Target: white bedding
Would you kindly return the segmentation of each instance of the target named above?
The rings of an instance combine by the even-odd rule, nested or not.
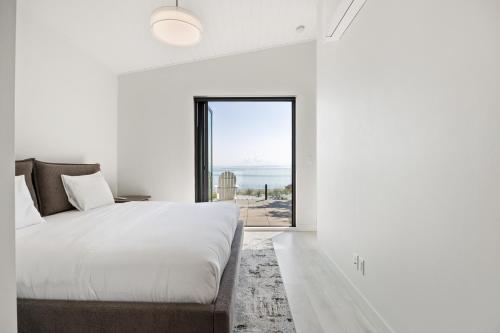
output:
[[[213,302],[217,295],[221,276],[230,256],[231,246],[239,215],[237,205],[225,203],[184,204],[161,202],[132,202],[123,204],[115,204],[84,212],[73,211],[46,217],[47,222],[16,231],[17,279],[17,293],[19,298],[78,300],[132,301],[158,302],[190,302],[207,304]]]

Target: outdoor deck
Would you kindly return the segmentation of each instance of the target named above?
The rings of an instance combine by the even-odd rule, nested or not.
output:
[[[273,200],[275,199],[264,200],[264,198],[260,198],[249,196],[238,196],[236,202],[240,207],[240,219],[244,221],[245,226],[264,227],[286,227],[291,226],[292,222],[291,204],[291,200]]]

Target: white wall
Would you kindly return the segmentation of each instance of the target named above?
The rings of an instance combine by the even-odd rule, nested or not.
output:
[[[59,35],[37,21],[36,13],[31,13],[21,0],[18,6],[16,84],[16,158],[34,157],[41,160],[53,162],[101,163],[101,167],[112,188],[116,191],[117,175],[117,77],[110,71],[94,61],[83,52],[72,46],[66,37]]]
[[[500,263],[500,135],[500,2],[495,0],[473,1],[412,1],[368,0],[343,39],[337,43],[318,43],[318,232],[322,244],[329,254],[396,332],[476,332],[487,333],[500,332]],[[353,251],[367,259],[367,273],[365,277],[354,271],[351,262]]]
[[[13,192],[14,184],[14,111],[15,47],[16,0],[1,0],[0,5],[0,123],[0,332],[13,333],[17,331],[16,308],[15,252],[14,209],[14,196]]]
[[[316,215],[315,208],[315,111],[315,81],[315,42],[244,54],[119,76],[118,167],[119,193],[123,194],[132,193],[142,193],[151,194],[155,200],[194,201],[194,96],[271,96],[296,95],[297,129],[297,225],[307,228],[315,226]]]

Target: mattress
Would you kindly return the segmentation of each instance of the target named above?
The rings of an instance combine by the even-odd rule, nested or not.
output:
[[[192,204],[157,202],[132,202],[101,207],[87,212],[70,211],[47,217],[47,222],[22,229],[16,230],[17,290],[18,298],[45,299],[193,303],[208,304],[213,302],[217,295],[221,277],[230,255],[231,245],[239,217],[239,211],[236,205],[228,203],[202,203]]]

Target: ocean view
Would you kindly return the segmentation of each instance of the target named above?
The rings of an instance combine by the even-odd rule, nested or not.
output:
[[[214,166],[213,173],[213,184],[218,186],[218,179],[220,174],[225,171],[232,171],[236,176],[239,189],[263,189],[265,184],[267,184],[269,189],[276,189],[285,187],[292,184],[292,174],[290,166]]]

